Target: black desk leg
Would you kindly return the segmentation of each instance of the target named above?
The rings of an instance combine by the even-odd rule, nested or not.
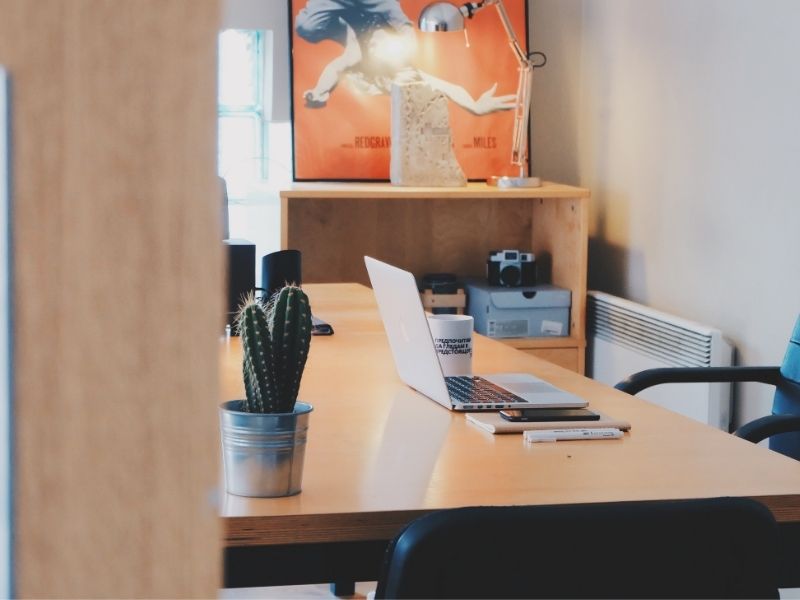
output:
[[[347,597],[355,595],[355,581],[337,581],[330,584],[330,590],[333,595],[339,597]]]

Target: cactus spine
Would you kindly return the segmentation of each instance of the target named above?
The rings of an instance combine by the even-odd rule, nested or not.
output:
[[[297,286],[286,286],[273,296],[266,308],[252,297],[247,298],[240,311],[238,324],[243,350],[243,373],[246,393],[245,408],[247,412],[271,413],[292,411],[295,404],[304,367],[307,359],[311,336],[311,314],[309,301],[305,293]]]

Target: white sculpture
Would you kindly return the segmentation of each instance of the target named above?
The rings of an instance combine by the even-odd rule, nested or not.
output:
[[[455,157],[449,119],[447,98],[443,93],[420,81],[404,83],[393,83],[391,90],[391,148],[390,179],[392,184],[406,186],[465,186],[467,180]]]

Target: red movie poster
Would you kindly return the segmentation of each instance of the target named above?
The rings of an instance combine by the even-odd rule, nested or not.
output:
[[[518,65],[495,7],[487,7],[466,22],[466,32],[424,33],[417,28],[419,14],[432,0],[290,0],[292,31],[292,59],[294,168],[295,180],[388,180],[390,159],[390,83],[396,78],[423,80],[443,92],[449,101],[449,114],[456,156],[468,179],[481,180],[493,175],[519,175],[510,162],[514,118],[513,103],[517,87]],[[504,4],[521,45],[527,49],[526,0],[505,0]]]

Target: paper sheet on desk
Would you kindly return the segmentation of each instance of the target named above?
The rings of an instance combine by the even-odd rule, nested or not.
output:
[[[468,421],[493,434],[518,433],[529,430],[545,429],[604,428],[617,428],[627,432],[631,427],[630,422],[612,418],[598,412],[600,419],[595,421],[559,421],[525,422],[514,422],[505,420],[496,412],[489,413],[468,413],[466,417]]]

